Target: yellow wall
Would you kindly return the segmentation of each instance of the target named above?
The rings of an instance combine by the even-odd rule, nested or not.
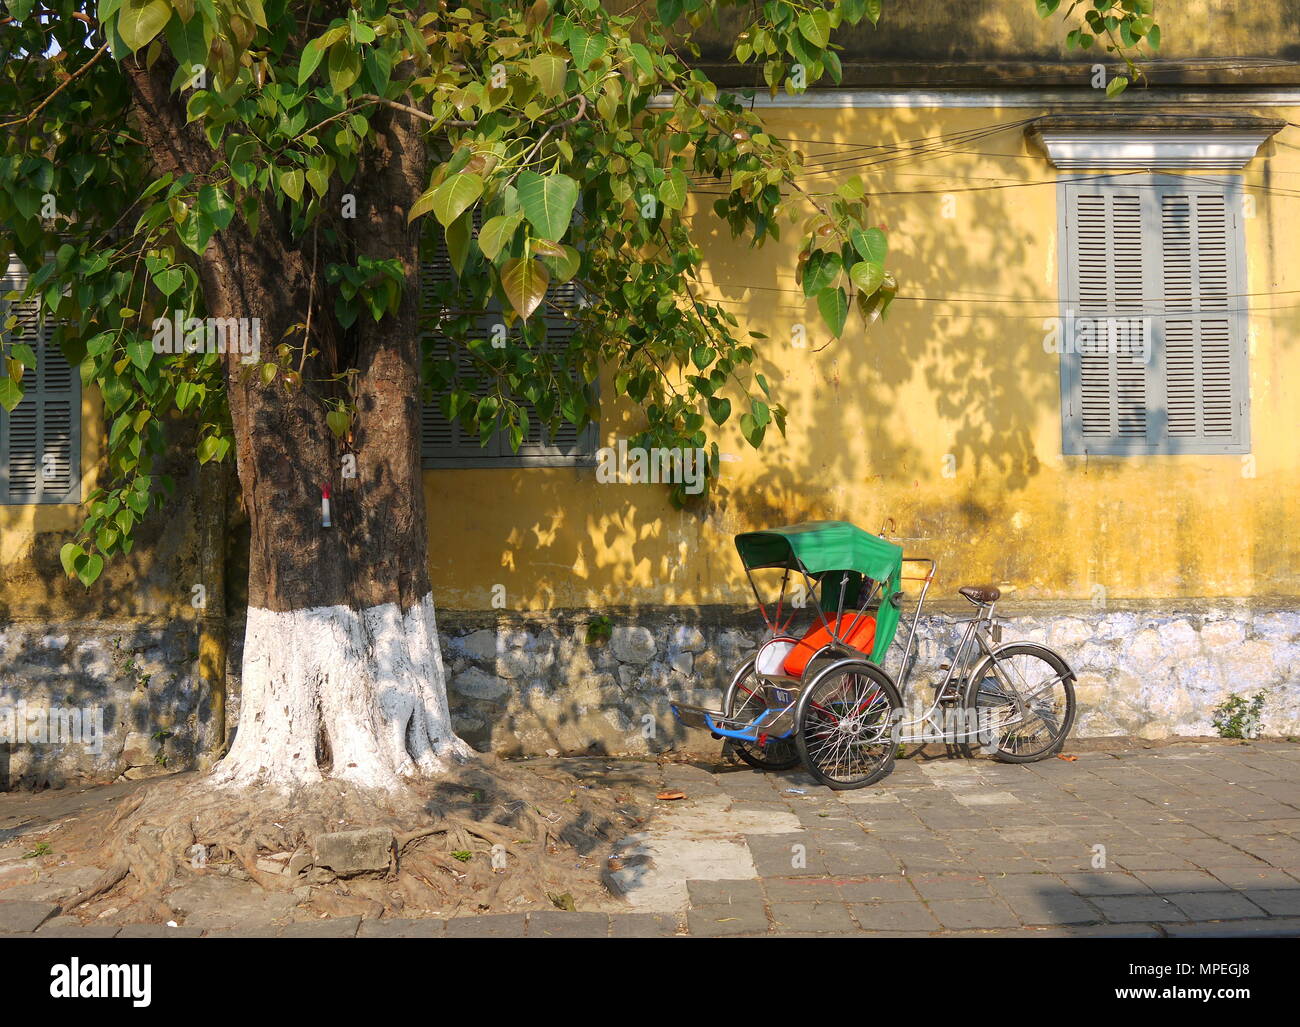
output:
[[[38,533],[68,532],[79,528],[85,516],[84,510],[76,504],[0,505],[0,567],[7,567],[29,556],[32,545],[49,543],[36,538]],[[80,464],[82,475],[80,495],[84,498],[96,489],[105,442],[100,426],[102,422],[102,403],[95,389],[83,389],[81,405],[81,437]]]
[[[890,239],[901,291],[886,321],[866,332],[855,313],[843,339],[833,342],[793,280],[797,230],[787,230],[788,243],[753,252],[720,234],[705,246],[714,296],[732,306],[745,328],[765,332],[761,369],[791,413],[788,439],[773,435],[759,452],[729,434],[721,484],[707,507],[672,511],[662,486],[598,485],[592,470],[556,469],[426,471],[435,598],[445,607],[489,609],[494,585],[505,586],[507,608],[746,602],[749,596],[730,539],[738,531],[815,518],[847,519],[873,531],[888,523],[909,552],[937,558],[941,596],[970,580],[1015,585],[1020,599],[1096,599],[1101,585],[1107,600],[1300,594],[1300,425],[1300,269],[1292,258],[1300,226],[1300,130],[1288,128],[1265,146],[1243,175],[1256,199],[1256,217],[1245,222],[1249,303],[1252,472],[1240,456],[1065,458],[1061,453],[1059,356],[1044,349],[1044,319],[1057,316],[1057,173],[1014,126],[947,153],[871,167],[870,150],[843,160],[845,144],[887,144],[1017,121],[1048,111],[1022,108],[771,110],[766,117],[776,133],[799,140],[809,159],[839,158],[818,185],[861,170]],[[627,411],[607,402],[601,430],[607,444],[636,430]],[[788,342],[795,323],[808,326],[809,347],[799,351]],[[1271,108],[1256,112],[1300,122],[1299,111]],[[945,477],[946,456],[956,458],[956,476]]]

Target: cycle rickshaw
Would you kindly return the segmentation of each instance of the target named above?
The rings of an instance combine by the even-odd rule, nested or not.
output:
[[[673,714],[686,726],[702,728],[725,741],[742,761],[762,770],[784,770],[802,763],[815,778],[835,790],[870,785],[890,773],[899,745],[941,741],[970,756],[977,748],[1005,762],[1028,763],[1058,753],[1075,717],[1074,674],[1063,657],[1046,646],[1024,641],[1004,643],[993,613],[1001,592],[995,587],[964,586],[958,592],[976,607],[942,680],[932,685],[934,696],[908,710],[903,702],[915,658],[916,627],[936,568],[933,559],[906,557],[900,545],[845,522],[820,521],[740,534],[734,539],[769,635],[732,674],[720,710],[672,703]],[[903,581],[920,582],[896,679],[883,666],[902,620]],[[798,576],[816,617],[800,636],[788,631],[801,612],[797,594],[788,616],[782,620],[791,579]],[[755,571],[781,571],[781,585],[773,616],[761,596]],[[904,563],[927,567],[922,576],[902,574]]]

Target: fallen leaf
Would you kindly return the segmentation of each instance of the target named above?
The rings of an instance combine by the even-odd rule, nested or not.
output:
[[[1057,758],[1065,761],[1072,762],[1077,761],[1078,757],[1074,755],[1058,754]]]
[[[665,791],[657,794],[657,799],[666,801],[673,800],[679,800],[687,798],[685,793],[680,791]]]

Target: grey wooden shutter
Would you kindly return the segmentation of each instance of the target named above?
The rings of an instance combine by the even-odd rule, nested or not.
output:
[[[1162,345],[1168,432],[1170,439],[1230,445],[1241,441],[1244,432],[1245,352],[1242,276],[1233,274],[1236,250],[1233,228],[1234,213],[1227,196],[1219,192],[1159,192],[1164,308]]]
[[[41,321],[36,300],[1,303],[4,319],[15,313],[19,321],[5,339],[30,346],[36,357],[37,367],[24,372],[24,397],[11,412],[0,411],[0,502],[10,505],[76,503],[80,501],[80,379],[52,338],[54,324]],[[25,286],[26,276],[12,269],[0,286],[0,295]]]
[[[484,447],[476,436],[466,431],[458,421],[448,420],[443,414],[439,397],[422,405],[421,444],[422,460],[438,464],[488,461],[500,454],[500,441],[494,437]],[[444,240],[439,238],[433,258],[420,264],[421,305],[423,314],[432,314],[429,298],[437,285],[451,281],[454,275]],[[467,383],[474,375],[474,363],[465,351],[456,352],[450,340],[436,335],[426,340],[434,356],[441,359],[455,359],[455,380]],[[486,336],[490,331],[490,318],[482,318],[471,331],[471,337]],[[476,209],[473,215],[472,230],[476,232],[481,226],[481,212]]]
[[[1062,367],[1064,450],[1067,454],[1222,453],[1247,451],[1244,273],[1233,183],[1159,176],[1126,176],[1116,179],[1069,180],[1063,187],[1061,238],[1062,290],[1065,310]]]
[[[517,455],[535,462],[574,462],[594,454],[597,428],[592,424],[581,430],[570,422],[561,421],[554,436],[550,435],[538,419],[530,418],[529,427]],[[559,352],[566,349],[575,332],[576,322],[567,313],[575,313],[580,302],[579,292],[573,282],[548,290],[547,301],[542,311],[546,326],[546,340],[543,348],[549,352]],[[509,453],[508,442],[505,453]]]
[[[562,465],[572,464],[594,453],[596,438],[595,425],[580,431],[571,424],[563,423],[553,439],[549,437],[536,417],[530,417],[528,430],[517,453],[512,450],[506,432],[497,432],[485,445],[458,424],[443,417],[440,401],[436,398],[422,407],[421,448],[423,465],[427,467]],[[577,308],[579,300],[577,288],[570,283],[548,290],[547,301],[537,315],[546,320],[548,350],[566,348],[576,323],[563,312]],[[419,275],[423,302],[437,283],[449,281],[453,273],[444,243],[440,240],[432,259],[422,264]],[[470,333],[471,338],[489,338],[502,319],[497,311],[489,311],[477,319]],[[463,380],[474,379],[474,362],[463,350],[457,357],[457,376]],[[452,342],[435,337],[428,341],[433,353],[447,359],[452,355]],[[480,227],[480,213],[475,211],[474,231]],[[487,383],[481,383],[478,393],[486,392]]]

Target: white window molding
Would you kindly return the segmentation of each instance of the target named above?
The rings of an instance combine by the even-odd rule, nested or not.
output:
[[[1146,171],[1189,169],[1232,171],[1242,169],[1257,156],[1261,146],[1287,123],[1280,119],[1222,111],[1190,114],[1166,111],[1132,112],[1104,110],[1050,114],[1037,119],[1026,129],[1028,137],[1045,153],[1050,163],[1062,170],[1099,170]]]
[[[1209,169],[1238,170],[1244,168],[1256,155],[1261,145],[1273,134],[1271,130],[1207,132],[1129,131],[1110,132],[1047,130],[1038,134],[1048,159],[1056,168],[1071,170],[1102,169],[1152,170],[1159,169]]]

